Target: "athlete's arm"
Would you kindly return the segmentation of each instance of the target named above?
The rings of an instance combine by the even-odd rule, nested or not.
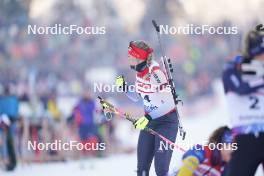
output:
[[[140,97],[138,93],[134,91],[133,92],[129,90],[126,92],[127,97],[133,101],[136,102],[140,100]]]
[[[198,145],[197,144],[196,149],[192,149],[186,152],[184,155],[182,160],[183,164],[179,170],[177,176],[192,176],[195,170],[198,168],[199,164],[203,162],[205,158],[205,153],[203,149],[202,150],[202,146]]]
[[[240,74],[236,71],[232,69],[227,69],[229,70],[225,70],[223,74],[223,80],[225,91],[225,92],[232,91],[233,91],[241,95],[243,95],[255,92],[260,88],[263,88],[264,86],[264,79],[260,79],[256,81],[247,82],[243,81]]]
[[[116,79],[116,85],[124,91],[122,92],[125,92],[128,98],[130,98],[132,101],[137,102],[140,98],[140,96],[134,91],[133,93],[132,91],[128,89],[128,86],[126,82],[125,81],[124,76],[120,75],[122,76],[117,76]]]

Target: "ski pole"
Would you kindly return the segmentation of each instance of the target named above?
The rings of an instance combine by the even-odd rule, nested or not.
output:
[[[180,117],[177,108],[177,103],[182,100],[178,100],[178,95],[176,94],[176,90],[172,76],[173,70],[172,65],[170,59],[165,56],[164,48],[162,46],[160,35],[159,36],[160,29],[155,20],[152,20],[152,23],[156,31],[159,44],[162,56],[162,60],[161,58],[168,80],[168,82],[171,88],[171,92],[173,97],[174,102],[176,111],[178,118],[179,123],[180,137],[181,135],[183,140],[184,140],[186,135],[186,131],[184,130],[180,120]]]
[[[124,112],[117,108],[113,105],[102,98],[103,97],[98,96],[98,100],[99,99],[103,109],[103,111],[106,111],[105,116],[107,112],[108,113],[112,113],[118,116],[126,119],[134,124],[136,121],[136,119],[132,118],[128,113]],[[186,150],[179,146],[159,133],[148,127],[145,127],[144,131],[148,132],[153,135],[158,137],[162,140],[171,145],[175,148],[181,150],[179,151],[185,152]],[[110,118],[108,117],[107,117],[108,119]]]

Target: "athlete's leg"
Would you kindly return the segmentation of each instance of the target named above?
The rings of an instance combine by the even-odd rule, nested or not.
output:
[[[150,168],[154,155],[155,141],[155,137],[151,134],[148,133],[144,131],[141,131],[139,137],[137,151],[137,156],[138,160],[137,167],[137,176],[149,176],[149,172]]]
[[[161,138],[156,137],[155,140],[155,169],[157,176],[165,176],[168,174],[171,157],[173,152],[173,148],[170,147],[166,148],[161,148],[161,141],[163,145],[164,144],[167,144],[160,139]],[[167,121],[163,123],[160,124],[155,130],[165,137],[174,142],[175,142],[178,128],[178,124],[176,120],[175,122],[176,116],[175,112],[171,114],[161,118],[168,118],[165,120],[175,119],[168,123]]]

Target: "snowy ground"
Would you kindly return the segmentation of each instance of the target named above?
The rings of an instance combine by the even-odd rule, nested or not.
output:
[[[136,174],[135,170],[136,154],[131,154],[129,155],[120,155],[107,158],[103,159],[93,159],[82,161],[75,161],[63,163],[38,164],[33,164],[25,166],[19,166],[14,172],[8,173],[0,171],[0,176],[120,176],[118,175],[135,176]],[[256,176],[264,176],[260,168]],[[155,175],[152,167],[150,176],[154,176]]]
[[[118,175],[135,176],[136,164],[136,153],[132,154],[125,154],[113,156],[105,158],[95,159],[89,159],[80,161],[56,162],[58,163],[41,164],[19,165],[17,169],[11,173],[7,173],[0,170],[0,176],[59,176],[57,175],[66,176],[116,176]],[[216,128],[222,125],[228,124],[228,116],[223,99],[223,95],[221,93],[218,95],[219,99],[218,104],[214,107],[201,114],[188,118],[183,119],[183,123],[185,128],[187,132],[187,136],[185,141],[181,141],[179,137],[177,143],[181,146],[186,146],[186,144],[192,144],[201,143],[201,141],[205,141],[210,133]],[[171,170],[178,166],[182,153],[181,151],[174,151],[173,158],[171,164]],[[135,144],[136,136],[132,136],[128,137],[125,133],[122,137],[128,139],[133,139],[131,144]],[[262,169],[259,168],[256,176],[264,176]],[[127,128],[128,123],[124,123],[120,130],[125,131],[124,128]],[[151,176],[155,176],[153,166],[151,169]],[[215,92],[222,92],[220,89]]]

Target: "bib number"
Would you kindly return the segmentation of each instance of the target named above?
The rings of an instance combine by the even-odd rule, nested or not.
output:
[[[250,96],[249,98],[251,102],[250,109],[257,109],[255,110],[260,109],[259,105],[259,101],[258,97],[254,96]]]

